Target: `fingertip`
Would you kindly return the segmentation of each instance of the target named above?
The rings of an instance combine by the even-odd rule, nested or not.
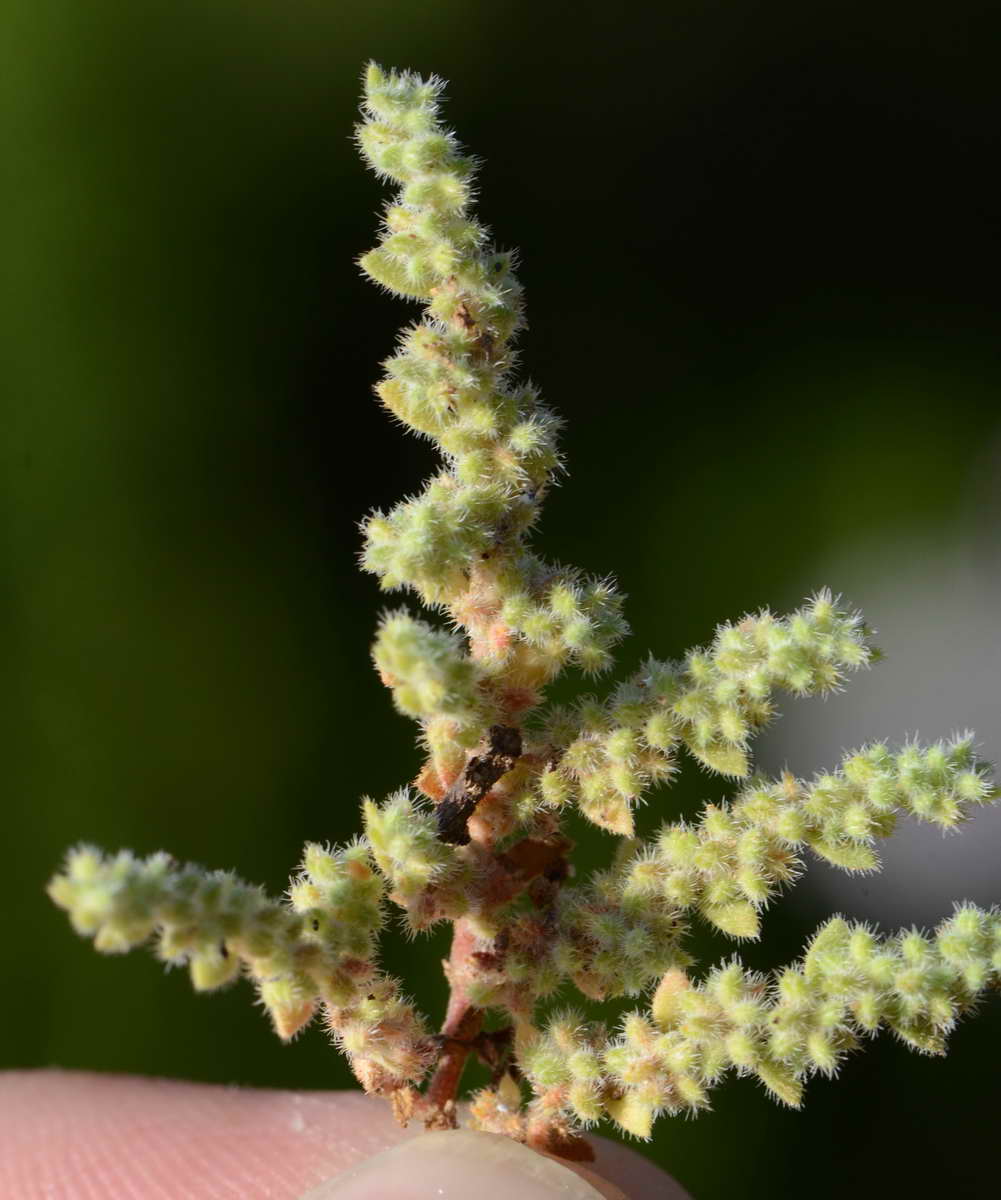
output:
[[[617,1186],[598,1179],[589,1171],[580,1171],[500,1135],[464,1130],[431,1132],[385,1151],[307,1193],[303,1200],[424,1200],[430,1195],[449,1200],[471,1197],[484,1200],[548,1200],[626,1200],[625,1195]]]

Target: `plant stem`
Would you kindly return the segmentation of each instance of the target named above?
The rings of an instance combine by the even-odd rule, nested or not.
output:
[[[449,1002],[441,1032],[442,1053],[424,1098],[426,1110],[425,1123],[428,1128],[455,1128],[457,1124],[455,1109],[455,1097],[463,1069],[483,1022],[483,1012],[470,1003],[466,987],[470,959],[477,941],[468,923],[461,919],[455,922],[451,951],[445,969],[450,985]]]

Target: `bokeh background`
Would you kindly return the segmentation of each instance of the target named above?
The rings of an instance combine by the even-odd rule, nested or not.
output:
[[[970,724],[999,759],[999,302],[997,5],[894,2],[588,4],[367,0],[6,0],[0,51],[0,289],[0,634],[3,646],[4,948],[0,994],[0,1065],[78,1067],[286,1087],[347,1087],[350,1078],[319,1030],[280,1046],[244,986],[207,998],[142,954],[100,960],[45,900],[42,888],[68,844],[84,840],[227,866],[280,892],[305,839],[342,839],[356,830],[358,796],[386,794],[415,771],[411,725],[394,714],[367,661],[380,595],[354,567],[360,517],[415,488],[431,466],[425,445],[402,438],[371,402],[370,387],[409,310],[360,280],[351,259],[372,244],[381,188],[361,167],[350,141],[361,64],[371,57],[450,78],[450,111],[465,143],[484,156],[481,215],[521,251],[530,315],[524,366],[566,418],[570,478],[549,502],[542,537],[546,552],[594,571],[614,570],[632,598],[624,670],[648,649],[668,657],[709,636],[716,622],[767,603],[782,610],[824,583],[849,594],[879,629],[888,660],[837,699],[793,705],[762,748],[765,765],[810,773],[868,737],[936,736]],[[947,1060],[920,1059],[886,1038],[849,1062],[837,1083],[813,1081],[804,1113],[782,1112],[746,1081],[723,1086],[709,1115],[661,1125],[650,1151],[701,1199],[774,1195],[985,1194],[995,1181],[1001,1003],[960,1027]],[[1001,824],[987,812],[955,839],[906,828],[888,850],[885,877],[844,881],[817,867],[772,913],[768,940],[744,956],[760,968],[785,962],[832,909],[889,923],[936,923],[957,897],[1001,901]],[[441,939],[400,946],[389,959],[433,1013],[439,1011]],[[643,812],[647,828],[718,793],[712,781],[692,770]],[[698,946],[712,960],[731,948],[700,932]],[[598,862],[608,843],[582,833],[585,856]]]

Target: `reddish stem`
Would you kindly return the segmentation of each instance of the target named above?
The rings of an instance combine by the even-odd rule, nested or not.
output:
[[[424,1099],[426,1111],[425,1124],[430,1128],[456,1128],[455,1099],[461,1075],[474,1040],[482,1028],[483,1013],[470,1003],[466,987],[470,959],[476,944],[476,937],[465,921],[461,919],[455,922],[450,958],[444,968],[450,984],[450,997],[441,1036],[443,1042],[441,1055]]]
[[[450,985],[450,999],[441,1033],[445,1036],[456,1037],[470,1005],[467,989],[467,977],[470,960],[476,946],[476,938],[467,921],[461,918],[455,921],[449,960],[445,966],[446,976]]]

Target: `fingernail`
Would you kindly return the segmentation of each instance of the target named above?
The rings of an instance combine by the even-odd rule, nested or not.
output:
[[[303,1200],[488,1200],[601,1200],[601,1193],[570,1169],[504,1136],[465,1130],[431,1132],[406,1141],[375,1156],[309,1192]]]

